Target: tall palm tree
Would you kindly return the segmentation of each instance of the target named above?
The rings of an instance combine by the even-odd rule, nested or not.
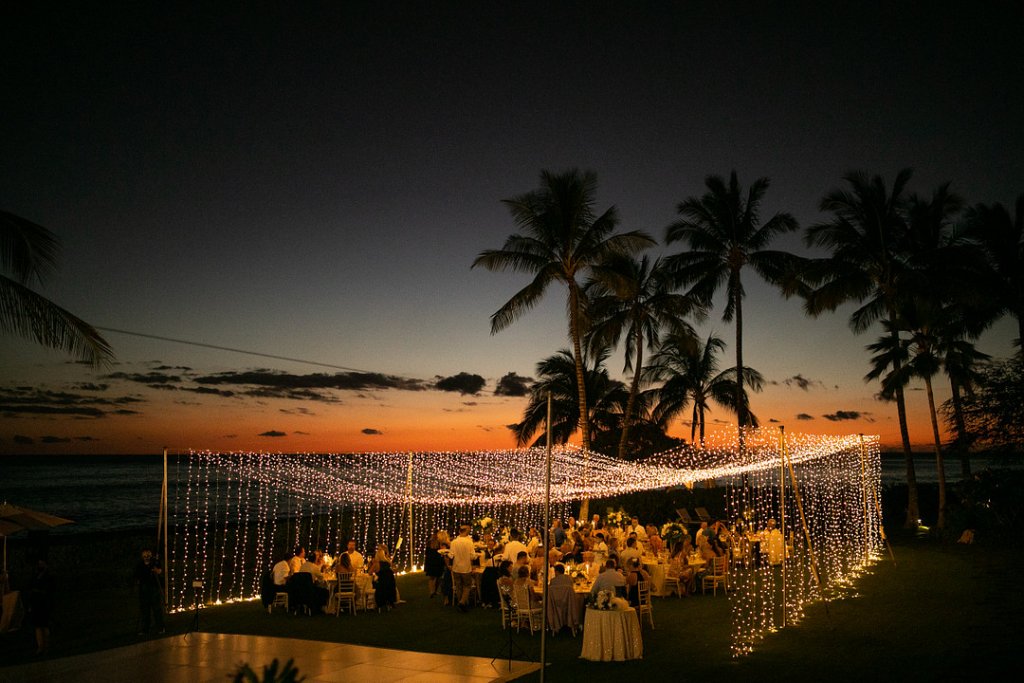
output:
[[[898,308],[901,280],[906,274],[907,223],[905,190],[912,173],[911,169],[902,169],[889,189],[880,175],[869,178],[865,173],[851,172],[844,178],[850,189],[834,189],[821,200],[820,210],[833,214],[832,220],[807,227],[804,238],[807,246],[827,249],[831,255],[806,265],[803,275],[814,288],[805,293],[805,311],[814,317],[826,311],[834,311],[843,303],[854,301],[861,305],[850,315],[849,325],[855,333],[864,332],[880,319],[886,321],[891,348],[899,348]],[[908,485],[907,526],[917,526],[920,517],[917,482],[908,430],[904,392],[901,385],[894,388]],[[898,372],[902,361],[898,356],[893,358],[894,370]]]
[[[0,211],[0,275],[0,331],[29,339],[48,348],[59,350],[96,365],[104,365],[114,358],[108,343],[93,327],[30,288],[33,283],[42,285],[46,277],[55,269],[59,246],[58,238],[46,228],[8,212]]]
[[[790,253],[766,249],[778,235],[798,230],[797,220],[788,213],[778,213],[762,224],[759,213],[762,200],[770,182],[768,178],[758,178],[744,195],[734,170],[727,182],[721,176],[709,176],[705,182],[708,191],[701,197],[690,197],[678,205],[677,210],[682,218],[667,228],[666,243],[683,242],[689,250],[668,257],[669,266],[675,273],[678,282],[690,287],[688,293],[708,305],[716,291],[725,286],[728,300],[723,315],[725,322],[735,320],[736,346],[736,407],[741,449],[744,427],[751,426],[744,392],[743,333],[742,303],[745,293],[741,278],[742,269],[748,265],[769,283],[783,285],[794,271],[798,259]],[[785,285],[783,291],[788,294],[791,290]]]
[[[521,421],[509,427],[515,435],[518,447],[527,445],[538,431],[543,428],[547,415],[547,399],[549,392],[552,400],[552,440],[556,443],[567,443],[580,424],[576,366],[574,357],[570,349],[563,349],[542,360],[536,366],[537,380],[531,384],[528,404]],[[592,431],[614,428],[619,421],[628,396],[623,383],[610,378],[604,364],[610,353],[606,348],[590,358],[584,371],[588,394],[591,398],[588,426]],[[543,432],[531,445],[538,445],[546,438]]]
[[[1014,216],[1000,203],[989,206],[980,203],[967,211],[968,235],[980,244],[986,255],[989,267],[989,291],[998,308],[997,315],[1008,313],[1017,319],[1018,327],[1018,349],[1024,342],[1024,192],[1016,198]]]
[[[941,337],[942,351],[945,371],[950,381],[951,396],[947,405],[943,406],[946,411],[947,421],[952,423],[950,428],[954,435],[953,448],[959,455],[961,463],[961,478],[966,481],[971,478],[969,450],[974,440],[973,434],[969,431],[965,417],[964,398],[973,395],[974,388],[981,379],[980,367],[982,362],[989,360],[990,356],[977,350],[973,343],[964,339],[958,327],[954,326],[952,332]]]
[[[661,329],[666,328],[692,330],[683,317],[694,313],[701,317],[703,309],[695,305],[692,298],[674,292],[662,260],[658,258],[652,263],[646,255],[639,259],[624,255],[616,255],[592,268],[591,278],[586,287],[590,301],[592,326],[588,335],[588,346],[600,348],[615,346],[625,334],[625,358],[624,371],[633,373],[618,446],[618,458],[624,458],[631,423],[640,386],[645,346],[652,350],[657,347]]]
[[[713,334],[703,343],[690,334],[677,332],[668,334],[644,371],[645,380],[653,384],[661,382],[661,386],[650,391],[653,405],[652,418],[664,429],[688,407],[692,406],[690,442],[704,446],[706,416],[712,401],[732,412],[738,412],[736,401],[737,394],[736,367],[719,372],[718,355],[725,350],[725,342]],[[765,382],[760,373],[749,367],[743,370],[745,385],[759,392]],[[757,418],[750,410],[745,389],[742,397],[751,426],[758,426]]]
[[[593,265],[616,253],[635,253],[653,244],[654,240],[640,230],[614,234],[619,217],[613,206],[597,216],[594,208],[597,183],[596,174],[573,169],[560,174],[542,171],[539,189],[503,201],[509,209],[519,232],[509,236],[501,249],[482,251],[474,261],[473,267],[481,266],[493,271],[510,270],[533,274],[533,280],[508,300],[491,318],[492,335],[505,328],[538,303],[551,283],[560,282],[566,286],[569,330],[576,370],[579,405],[579,426],[585,454],[590,449],[586,387],[582,346],[585,310],[580,280]],[[588,501],[581,502],[581,517],[587,517]]]

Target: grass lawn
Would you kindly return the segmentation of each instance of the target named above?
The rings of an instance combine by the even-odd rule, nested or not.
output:
[[[657,680],[726,676],[762,680],[952,680],[975,679],[1012,670],[1020,660],[1016,649],[1024,624],[1024,594],[1020,577],[1024,550],[993,545],[965,546],[907,537],[895,539],[896,565],[886,560],[858,582],[855,597],[809,607],[802,623],[767,636],[750,655],[736,659],[730,653],[731,620],[727,597],[654,598],[655,631],[644,626],[644,660],[624,663],[593,663],[578,659],[582,640],[567,633],[548,638],[549,677],[559,682],[600,680],[604,676]],[[465,614],[427,598],[424,578],[420,575],[398,579],[404,603],[389,613],[361,613],[354,617],[297,617],[278,612],[270,616],[256,602],[214,607],[200,611],[199,627],[202,631],[264,635],[488,657],[507,655],[508,641],[497,610],[475,609]],[[52,656],[64,656],[137,642],[133,595],[127,590],[92,591],[84,587],[61,593],[55,615]],[[31,633],[23,632],[0,636],[0,666],[31,661]],[[539,659],[540,636],[521,632],[513,640],[526,653],[521,659]],[[185,633],[194,622],[191,613],[170,616],[169,633]]]

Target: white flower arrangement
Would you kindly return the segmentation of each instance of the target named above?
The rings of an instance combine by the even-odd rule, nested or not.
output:
[[[495,522],[490,516],[483,516],[473,521],[473,530],[478,533],[486,533],[493,532]]]
[[[598,592],[593,601],[593,608],[601,610],[624,610],[629,608],[628,602],[623,598],[617,597],[613,591],[607,590],[603,590]]]
[[[608,511],[605,517],[606,525],[618,527],[622,527],[624,520],[629,519],[629,518],[623,509],[615,510],[608,508]]]

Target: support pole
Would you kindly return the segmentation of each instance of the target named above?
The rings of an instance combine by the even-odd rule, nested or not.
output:
[[[413,504],[412,500],[413,484],[413,453],[410,451],[408,462],[408,468],[406,488],[406,493],[408,508],[408,513],[409,525],[408,530],[409,534],[408,539],[408,543],[410,560],[409,569],[410,573],[415,570],[414,546],[413,537]]]
[[[780,437],[780,466],[779,475],[780,531],[783,541],[783,555],[781,567],[782,589],[782,628],[786,626],[787,593],[786,554],[785,497],[785,467],[786,463],[785,456],[785,443],[784,425],[779,425]],[[771,540],[769,537],[769,549],[771,545]]]
[[[540,652],[540,679],[541,683],[545,680],[546,658],[546,637],[548,597],[548,568],[551,548],[549,544],[550,540],[550,527],[551,469],[552,435],[551,425],[552,413],[552,395],[548,391],[547,404],[546,464],[545,489],[544,524],[544,571],[542,577],[538,577],[542,583],[542,609],[541,624],[542,628]]]
[[[801,523],[811,562],[811,572],[815,585],[821,587],[821,579],[818,568],[817,562],[805,516],[792,462],[788,454],[788,449],[783,439],[783,457],[788,467],[792,487]],[[785,538],[784,543],[785,548]]]
[[[161,500],[161,505],[163,533],[163,555],[162,564],[164,572],[164,594],[165,606],[169,604],[169,577],[168,573],[169,569],[168,563],[169,559],[168,550],[168,473],[167,448],[163,447],[163,474]]]

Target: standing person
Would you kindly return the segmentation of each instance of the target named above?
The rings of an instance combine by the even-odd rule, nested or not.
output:
[[[43,655],[48,651],[50,642],[50,627],[51,613],[54,601],[54,584],[45,559],[39,558],[34,569],[29,588],[28,620],[34,627],[37,645],[36,655]]]
[[[363,555],[356,550],[356,542],[354,539],[350,539],[347,544],[347,549],[346,554],[348,554],[351,566],[356,573],[362,573],[364,569],[364,560]]]
[[[457,597],[457,604],[459,611],[466,612],[469,595],[472,585],[472,562],[476,555],[474,545],[469,535],[471,528],[467,525],[461,525],[458,537],[453,540],[451,544],[452,563],[451,570],[453,578],[454,592]]]
[[[439,552],[442,546],[439,534],[436,530],[427,542],[424,558],[424,572],[428,580],[429,597],[432,598],[437,594],[439,580],[443,574],[444,570],[444,564],[443,559]]]
[[[162,569],[158,560],[149,549],[144,549],[134,571],[134,578],[138,591],[140,617],[139,636],[148,633],[151,617],[155,623],[158,633],[165,633],[163,614]]]

